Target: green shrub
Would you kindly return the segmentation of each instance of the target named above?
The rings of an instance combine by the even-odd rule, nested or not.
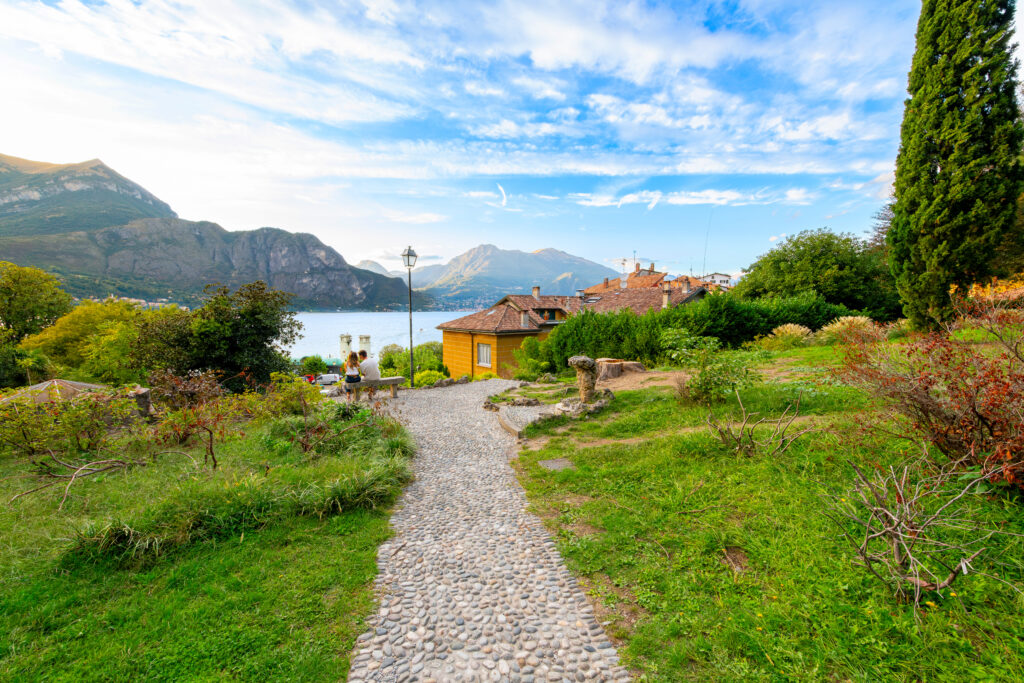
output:
[[[551,365],[546,340],[539,340],[535,337],[527,337],[518,349],[512,350],[517,366],[513,370],[513,378],[525,381],[536,381],[539,376],[550,371]]]
[[[700,301],[639,316],[629,310],[603,314],[583,311],[556,327],[545,341],[526,340],[515,357],[526,378],[546,362],[549,371],[560,372],[566,368],[567,358],[581,353],[594,358],[609,357],[640,361],[651,368],[667,361],[662,341],[664,330],[686,328],[695,336],[715,337],[726,346],[735,347],[770,333],[776,327],[786,324],[796,324],[814,330],[841,316],[851,315],[851,311],[844,306],[831,304],[811,292],[788,298],[741,299],[727,294],[712,294]]]
[[[679,364],[694,371],[680,390],[682,396],[694,402],[706,405],[726,399],[737,389],[749,384],[752,379],[752,373],[742,358],[723,352],[721,342],[713,337],[701,337],[693,335],[685,329],[665,330],[663,334],[663,343],[667,356]]]
[[[431,385],[440,380],[445,378],[447,376],[439,371],[431,370],[426,370],[415,373],[415,383],[416,387],[423,387]]]
[[[10,400],[0,405],[0,450],[16,455],[31,456],[52,451],[60,453],[80,454],[94,452],[106,446],[114,438],[118,427],[135,414],[136,402],[117,393],[88,392],[69,400],[59,400],[37,405],[28,400]]]

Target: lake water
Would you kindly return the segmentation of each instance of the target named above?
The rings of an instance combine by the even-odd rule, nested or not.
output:
[[[296,317],[303,325],[302,336],[289,350],[291,357],[298,358],[309,355],[319,355],[325,358],[337,358],[339,354],[339,335],[348,334],[352,336],[352,349],[358,349],[359,335],[371,335],[371,353],[375,354],[382,347],[388,344],[398,344],[407,348],[409,340],[409,321],[408,312],[299,312]],[[413,311],[413,336],[415,344],[442,340],[442,331],[435,328],[438,324],[464,316],[467,312],[437,311]]]

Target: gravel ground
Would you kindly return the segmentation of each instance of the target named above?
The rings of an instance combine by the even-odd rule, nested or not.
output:
[[[396,534],[378,550],[378,612],[369,620],[370,630],[358,638],[349,683],[368,681],[541,681],[630,680],[583,593],[568,571],[541,521],[526,512],[526,498],[508,463],[515,441],[499,427],[495,415],[481,409],[485,397],[517,384],[503,379],[400,394],[390,405],[412,434],[418,445],[415,482],[407,488],[391,520]]]

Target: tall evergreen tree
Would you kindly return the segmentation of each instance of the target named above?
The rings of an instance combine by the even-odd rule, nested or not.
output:
[[[911,69],[896,170],[894,218],[889,232],[890,262],[907,316],[918,326],[933,327],[950,316],[952,287],[965,288],[992,275],[995,252],[1014,225],[1024,173],[1018,157],[1024,135],[1015,98],[1017,64],[1012,53],[1014,0],[924,0],[916,34],[916,49]]]

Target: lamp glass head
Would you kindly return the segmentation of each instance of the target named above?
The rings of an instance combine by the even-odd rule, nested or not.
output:
[[[405,267],[410,268],[414,267],[417,257],[416,252],[409,245],[401,254]]]

